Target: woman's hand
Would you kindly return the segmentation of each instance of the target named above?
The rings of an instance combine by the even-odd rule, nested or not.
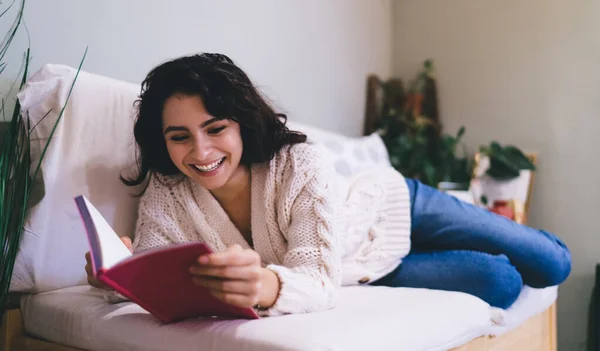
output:
[[[194,283],[209,289],[214,296],[227,303],[242,307],[251,307],[259,305],[263,308],[268,308],[274,304],[279,294],[279,279],[275,273],[261,267],[261,260],[259,254],[250,249],[244,249],[238,245],[234,245],[221,252],[200,256],[197,261],[190,269]]]
[[[100,281],[94,276],[92,267],[91,258],[90,252],[89,251],[85,254],[86,262],[85,270],[87,274],[87,280],[90,285],[97,288],[105,290],[112,290],[112,289]],[[120,238],[130,251],[132,251],[132,243],[130,238],[126,236]]]

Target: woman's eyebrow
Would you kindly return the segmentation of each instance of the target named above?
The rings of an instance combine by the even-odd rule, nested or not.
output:
[[[213,118],[211,119],[210,119],[204,122],[200,125],[200,128],[204,128],[209,125],[215,122],[219,121],[219,119],[217,118]]]
[[[164,134],[166,134],[173,131],[189,131],[187,127],[183,126],[169,126],[165,129]],[[200,128],[204,128],[209,125],[218,121],[220,120],[217,118],[213,118],[203,122],[200,126]]]
[[[169,126],[165,129],[164,134],[166,134],[173,131],[188,131],[188,128],[183,126]]]

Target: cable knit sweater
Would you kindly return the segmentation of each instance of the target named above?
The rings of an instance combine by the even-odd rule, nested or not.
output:
[[[368,283],[392,271],[410,250],[410,206],[407,186],[401,175],[390,167],[362,174],[346,183],[319,154],[314,146],[305,143],[284,147],[271,161],[251,166],[251,227],[254,250],[260,254],[264,266],[277,274],[281,284],[280,292],[275,304],[267,310],[256,311],[263,316],[311,312],[329,309],[334,306],[340,285]],[[221,251],[234,243],[248,249],[248,244],[211,193],[187,178],[154,175],[140,201],[134,245],[134,253],[170,244],[197,241],[205,242],[215,251]]]

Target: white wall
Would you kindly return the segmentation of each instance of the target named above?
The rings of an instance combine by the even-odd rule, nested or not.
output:
[[[87,45],[89,51],[84,70],[134,82],[140,82],[152,67],[167,59],[188,53],[205,52],[220,52],[228,55],[243,68],[267,95],[293,119],[355,136],[361,133],[364,108],[366,75],[371,72],[387,75],[391,73],[391,0],[305,0],[301,1],[283,0],[162,0],[101,0],[27,0],[25,18],[30,33],[33,58],[31,68],[36,69],[45,63],[60,63],[77,66]],[[27,39],[22,30],[6,61],[17,63]],[[5,29],[7,20],[4,16],[0,29]],[[4,0],[0,8],[5,8],[10,1]]]
[[[531,224],[557,233],[572,250],[574,264],[572,275],[560,289],[559,306],[559,350],[571,351],[584,350],[588,331],[588,311],[592,293],[594,266],[600,259],[600,218],[599,212],[600,187],[598,183],[600,168],[596,139],[600,132],[600,1],[518,0],[493,1],[459,0],[447,1],[425,0],[397,0],[394,4],[393,72],[401,78],[412,78],[425,58],[434,58],[437,68],[441,116],[448,132],[453,133],[462,125],[466,126],[467,143],[472,149],[495,138],[504,143],[514,143],[525,149],[539,151],[540,163],[532,203]]]

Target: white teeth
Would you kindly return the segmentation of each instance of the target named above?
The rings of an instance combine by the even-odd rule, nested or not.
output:
[[[213,170],[217,168],[222,162],[225,159],[223,158],[210,164],[205,166],[195,165],[193,165],[194,167],[200,171],[204,172],[208,172]]]

